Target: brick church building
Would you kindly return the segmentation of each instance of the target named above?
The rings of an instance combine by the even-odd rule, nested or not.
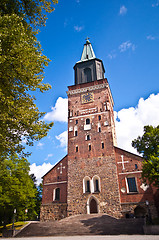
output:
[[[104,76],[105,71],[102,60],[96,58],[91,44],[88,39],[84,45],[81,60],[74,65],[75,77],[75,81],[74,85],[68,87],[67,96],[68,94],[68,154],[43,176],[43,192],[40,218],[42,221],[57,220],[68,216],[80,214],[103,213],[117,218],[134,216],[137,217],[142,217],[150,213],[152,217],[157,217],[157,210],[155,204],[155,192],[152,187],[143,183],[141,177],[143,159],[139,156],[124,150],[117,147],[113,107],[114,103],[108,81]]]

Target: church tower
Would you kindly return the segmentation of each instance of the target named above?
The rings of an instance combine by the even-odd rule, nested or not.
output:
[[[116,217],[120,216],[120,203],[117,170],[115,159],[115,154],[114,145],[116,145],[116,140],[113,107],[113,100],[107,79],[103,77],[105,70],[102,61],[95,56],[92,46],[88,39],[87,39],[82,52],[81,60],[76,63],[74,67],[75,75],[75,82],[73,86],[69,86],[67,94],[68,96],[68,176],[67,199],[67,208],[68,216],[77,214],[96,213],[106,213]]]
[[[40,217],[41,221],[47,221],[58,220],[68,216],[79,214],[103,213],[113,217],[128,217],[132,216],[139,217],[144,217],[151,212],[152,217],[157,218],[158,197],[158,193],[153,186],[145,185],[141,178],[143,158],[139,156],[119,148],[116,145],[115,122],[114,124],[113,100],[108,81],[104,76],[105,71],[102,61],[96,57],[91,44],[87,39],[83,49],[81,59],[74,65],[75,77],[74,85],[68,87],[68,154],[53,166],[43,177],[43,193]],[[149,211],[146,204],[149,203]]]

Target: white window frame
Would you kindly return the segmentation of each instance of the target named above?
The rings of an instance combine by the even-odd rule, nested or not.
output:
[[[90,177],[89,176],[85,176],[83,179],[83,193],[89,193],[89,192],[86,191],[86,186],[88,179],[90,183],[90,193],[92,192],[92,182]]]
[[[137,195],[138,191],[137,180],[135,176],[133,175],[129,175],[125,177],[126,186],[127,190],[127,193],[132,194],[130,193],[135,194],[136,193]],[[134,178],[135,180],[135,181],[137,192],[131,192],[129,191],[128,180],[127,179],[130,178]]]
[[[95,180],[98,180],[98,184],[99,192],[101,192],[101,190],[100,177],[98,175],[94,175],[96,176],[93,176],[92,180],[92,184],[93,188],[92,187],[93,193],[97,193],[95,191]]]

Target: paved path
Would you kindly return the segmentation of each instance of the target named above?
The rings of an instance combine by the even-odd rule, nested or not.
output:
[[[95,235],[97,236],[70,236],[60,237],[62,236],[56,237],[35,237],[25,238],[23,239],[26,240],[159,240],[159,236],[157,235],[124,235],[112,236],[99,236]],[[22,240],[23,238],[16,238],[16,240]],[[13,240],[13,238],[7,238],[7,239],[8,240]],[[3,238],[1,239],[5,240],[7,240],[5,239]]]

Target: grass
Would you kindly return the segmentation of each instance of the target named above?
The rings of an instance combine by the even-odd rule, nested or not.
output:
[[[19,230],[29,222],[15,222],[14,224],[15,230]],[[7,225],[6,226],[7,230],[11,230],[12,228],[12,223]],[[2,237],[2,234],[3,226],[0,226],[0,237]]]

